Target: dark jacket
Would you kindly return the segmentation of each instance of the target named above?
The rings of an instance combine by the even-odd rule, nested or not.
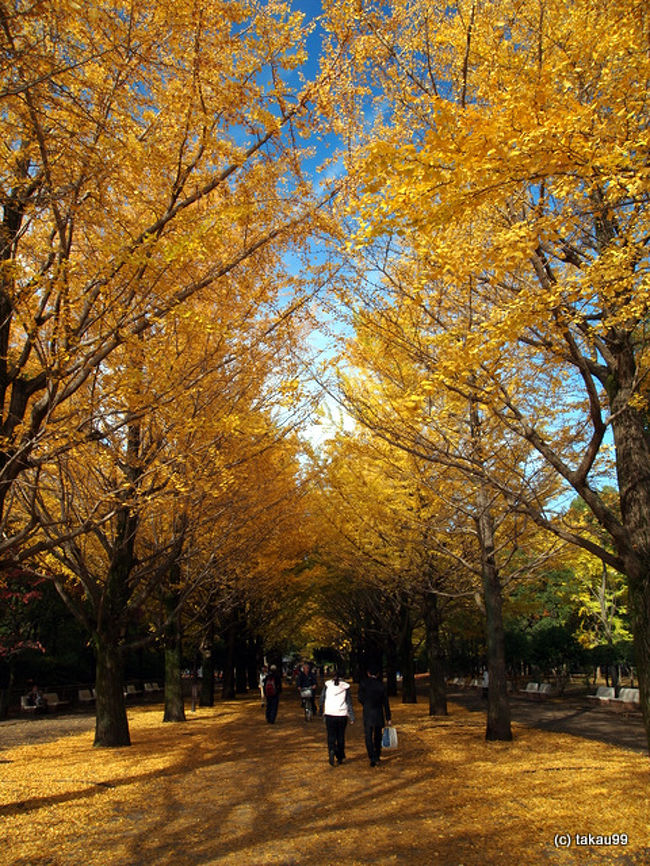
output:
[[[364,726],[383,727],[387,720],[391,720],[391,713],[386,689],[384,684],[380,679],[372,677],[367,677],[360,683],[358,695],[359,700],[363,706],[363,718]]]
[[[296,682],[299,689],[311,688],[316,689],[317,685],[317,679],[315,673],[311,670],[306,674],[301,668],[298,674]]]

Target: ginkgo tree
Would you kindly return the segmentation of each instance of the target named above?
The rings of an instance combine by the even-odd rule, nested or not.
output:
[[[222,460],[231,457],[222,467],[234,480],[211,488],[208,480],[197,475],[183,553],[178,562],[178,578],[174,586],[161,584],[157,596],[173,601],[177,616],[169,633],[164,603],[151,606],[151,621],[157,623],[156,634],[163,637],[170,651],[177,651],[176,665],[180,665],[180,643],[168,640],[184,635],[185,653],[202,659],[201,704],[212,705],[214,694],[215,641],[220,638],[225,652],[221,663],[223,697],[234,697],[236,693],[257,685],[257,672],[265,651],[273,652],[287,633],[279,622],[283,619],[293,622],[297,609],[296,599],[302,592],[300,574],[309,545],[302,528],[304,524],[303,513],[304,485],[297,456],[297,441],[269,422],[265,436],[259,432],[260,416],[256,416],[258,431],[254,437],[241,435],[221,444]],[[179,701],[178,715],[182,715],[182,702],[177,696],[168,702]],[[173,681],[174,671],[170,670],[168,680]]]
[[[329,443],[324,453],[322,502],[319,512],[331,528],[319,545],[319,557],[328,565],[335,588],[341,582],[337,575],[346,574],[367,598],[378,597],[368,615],[373,622],[385,621],[382,631],[399,635],[399,665],[404,675],[404,690],[409,686],[408,674],[412,671],[412,646],[404,637],[411,633],[416,611],[424,626],[430,675],[430,712],[446,712],[445,670],[442,634],[446,609],[458,599],[480,597],[482,567],[479,554],[473,489],[466,476],[432,461],[421,441],[422,457],[408,452],[397,433],[398,427],[388,411],[383,414],[384,427],[358,408],[369,399],[378,399],[376,367],[365,369],[370,385],[360,374],[349,384],[359,402],[350,405],[367,427]],[[512,581],[534,572],[544,558],[540,553],[536,564],[530,532],[508,519],[495,521],[498,555],[502,561],[504,578]],[[515,553],[524,547],[530,548],[524,563]],[[338,594],[334,589],[332,609],[336,609]],[[385,391],[385,402],[391,404],[391,392]],[[386,423],[392,423],[392,434],[388,437]],[[510,548],[510,563],[504,552]]]
[[[9,561],[20,557],[34,527],[11,522],[12,487],[26,468],[93,430],[64,424],[66,402],[95,376],[109,357],[121,346],[155,330],[166,316],[195,296],[240,306],[271,302],[264,279],[251,296],[245,296],[242,284],[227,278],[253,257],[261,273],[263,251],[302,238],[316,207],[310,183],[302,176],[300,134],[308,137],[312,112],[325,79],[337,73],[331,64],[316,81],[303,83],[295,71],[305,61],[303,16],[281,2],[259,3],[254,0],[189,4],[129,2],[84,4],[65,2],[21,3],[0,6],[1,94],[4,140],[0,169],[0,202],[2,206],[0,296],[0,394],[2,398],[0,482],[3,528],[0,549]]]
[[[411,304],[427,312],[447,309],[461,288],[473,281],[482,304],[470,323],[442,328],[430,345],[437,365],[425,378],[442,388],[478,375],[473,391],[479,406],[508,435],[528,442],[564,483],[582,497],[611,539],[611,549],[561,522],[531,497],[519,496],[517,506],[563,539],[581,546],[627,576],[644,721],[650,738],[650,540],[648,533],[650,507],[647,384],[648,248],[647,83],[650,78],[647,8],[638,3],[554,0],[541,4],[461,2],[452,7],[430,1],[331,4],[332,33],[343,39],[351,27],[363,35],[355,44],[356,105],[366,105],[376,95],[377,121],[371,135],[349,151],[355,178],[362,179],[350,208],[357,218],[357,244],[396,232],[419,266],[411,287]],[[620,516],[600,493],[612,461],[620,499]],[[551,387],[537,399],[516,384],[534,381],[545,374]]]
[[[288,402],[277,385],[279,372],[291,376],[292,340],[283,327],[273,325],[258,307],[251,315],[249,298],[244,315],[234,302],[230,307],[189,303],[186,315],[168,317],[145,344],[139,338],[114,352],[93,381],[93,389],[80,389],[67,406],[69,418],[76,408],[82,418],[89,418],[96,435],[67,448],[37,470],[26,470],[18,486],[25,511],[48,543],[43,565],[91,636],[97,660],[97,721],[95,742],[99,745],[126,745],[129,739],[121,676],[121,660],[130,647],[155,638],[157,632],[142,633],[142,610],[158,599],[164,616],[158,626],[170,668],[165,684],[165,720],[182,720],[177,625],[184,602],[198,587],[219,579],[218,570],[237,570],[263,524],[277,518],[264,494],[260,461],[277,487],[282,474],[268,459],[283,453],[290,466],[297,463],[284,444],[299,416],[300,394]],[[268,288],[268,281],[258,275],[256,285]],[[269,512],[265,522],[258,515]]]
[[[395,245],[378,243],[353,254],[348,280],[338,279],[340,295],[349,311],[356,338],[348,340],[344,360],[355,372],[340,375],[340,389],[348,411],[378,438],[397,446],[426,467],[422,473],[440,496],[446,487],[448,503],[442,519],[452,533],[452,527],[463,527],[470,540],[452,553],[460,564],[476,571],[481,583],[492,688],[488,704],[488,737],[509,739],[510,733],[502,618],[502,585],[513,578],[513,571],[532,573],[546,559],[555,542],[540,543],[539,533],[531,533],[529,517],[514,515],[511,500],[525,493],[541,503],[560,491],[554,479],[531,459],[531,447],[504,436],[482,411],[475,396],[478,379],[476,372],[451,383],[445,391],[435,382],[436,354],[431,342],[443,328],[456,327],[480,308],[471,285],[455,294],[448,312],[421,310],[410,302],[414,265]],[[513,570],[513,553],[530,544],[529,555]],[[474,545],[475,555],[467,554]],[[435,539],[437,529],[429,530]]]
[[[3,567],[52,551],[50,557],[69,557],[64,577],[84,573],[87,601],[96,585],[102,619],[111,635],[101,645],[115,648],[124,626],[120,611],[136,605],[135,574],[144,579],[146,565],[135,556],[136,536],[159,502],[160,491],[186,498],[193,482],[174,447],[191,445],[192,413],[173,435],[160,424],[164,405],[182,406],[182,389],[197,389],[199,378],[187,346],[179,353],[173,322],[186,318],[194,324],[194,341],[210,333],[225,377],[240,356],[249,362],[251,392],[271,373],[266,359],[259,377],[249,349],[284,328],[304,302],[297,282],[279,277],[280,257],[308,235],[318,204],[300,163],[324,82],[338,74],[335,60],[308,82],[296,72],[304,61],[305,17],[285,3],[232,0],[179,6],[172,3],[80,3],[64,1],[0,6],[1,99],[5,134],[0,169],[0,201],[2,205],[0,295],[0,514]],[[106,714],[107,728],[98,727],[97,743],[115,745],[128,740],[116,672],[98,678],[98,688],[115,708]],[[150,587],[185,536],[187,515],[182,507],[167,523],[167,536],[148,558]],[[245,417],[254,440],[255,399],[247,397]],[[230,407],[224,433],[237,420],[237,407]],[[83,571],[90,555],[94,568]],[[238,384],[247,374],[238,367]]]

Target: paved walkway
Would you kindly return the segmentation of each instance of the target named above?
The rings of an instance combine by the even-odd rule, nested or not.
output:
[[[512,720],[539,729],[571,734],[583,738],[600,741],[643,753],[648,754],[648,745],[640,711],[624,712],[596,705],[582,697],[563,697],[533,700],[513,695],[510,700]],[[458,703],[473,712],[486,713],[485,702],[481,699],[480,690],[469,689],[448,691],[448,700]]]
[[[579,737],[611,744],[648,755],[647,741],[640,711],[636,712],[622,712],[596,705],[585,698],[573,696],[535,700],[513,695],[510,699],[512,720],[537,729],[566,733]],[[83,731],[93,732],[95,722],[93,714],[66,714],[57,716],[18,718],[0,722],[0,745],[6,746],[24,742],[42,742]],[[486,710],[485,703],[481,698],[480,690],[467,688],[448,691],[448,700],[459,704],[473,712],[485,714]],[[418,702],[426,703],[426,690],[421,683],[418,692]],[[398,697],[392,699],[398,706],[401,701]]]

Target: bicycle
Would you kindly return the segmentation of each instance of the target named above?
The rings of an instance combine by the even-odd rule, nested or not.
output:
[[[313,716],[313,706],[312,702],[313,698],[313,690],[310,688],[304,688],[300,690],[301,703],[305,717],[305,721],[310,721]]]

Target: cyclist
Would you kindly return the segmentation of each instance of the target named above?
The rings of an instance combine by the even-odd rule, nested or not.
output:
[[[301,698],[303,690],[309,689],[311,693],[310,700],[313,717],[316,713],[315,693],[317,686],[317,678],[308,661],[304,660],[297,677],[296,684]]]

